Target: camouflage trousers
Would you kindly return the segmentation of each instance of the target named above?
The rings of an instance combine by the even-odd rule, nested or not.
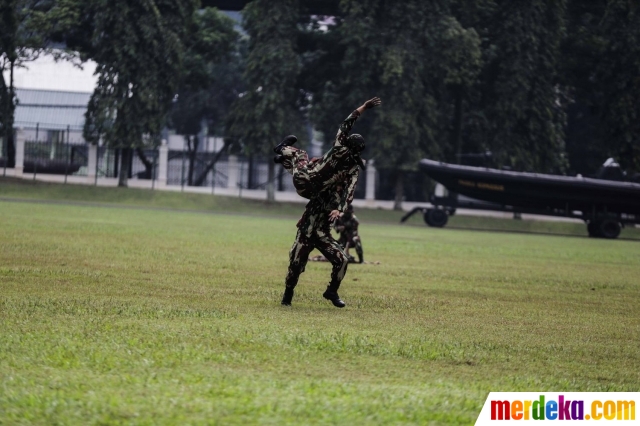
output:
[[[296,236],[296,239],[290,251],[290,262],[285,282],[286,288],[295,288],[298,282],[301,273],[304,272],[310,252],[315,248],[321,252],[332,265],[331,280],[329,284],[329,290],[337,292],[346,273],[348,264],[348,260],[346,255],[336,240],[332,238],[329,232],[318,230],[314,231],[313,237],[307,237],[299,230]]]
[[[355,248],[356,252],[358,256],[358,263],[364,263],[363,250],[361,240],[357,233],[348,236],[342,233],[339,238],[338,242],[345,251],[348,243],[349,248]],[[352,259],[351,255],[347,257]]]
[[[284,158],[282,162],[283,167],[293,176],[293,183],[297,193],[304,198],[310,199],[322,191],[330,187],[339,181],[343,180],[344,176],[335,172],[335,166],[329,157],[324,157],[314,158],[310,160],[306,151],[290,146],[282,148],[281,154]]]

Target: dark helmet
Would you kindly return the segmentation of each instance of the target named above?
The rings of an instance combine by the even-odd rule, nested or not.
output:
[[[365,142],[363,137],[359,134],[351,134],[347,139],[345,144],[350,151],[354,154],[358,154],[362,152],[365,148]]]

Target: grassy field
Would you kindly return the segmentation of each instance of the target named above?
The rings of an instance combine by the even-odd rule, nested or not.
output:
[[[340,293],[348,306],[338,310],[321,297],[330,273],[329,264],[309,262],[291,308],[279,306],[299,205],[272,206],[228,198],[129,190],[28,184],[5,180],[0,185],[0,424],[473,424],[489,391],[639,391],[640,375],[640,243],[635,229],[624,230],[625,241],[589,240],[571,224],[456,218],[458,227],[520,226],[516,231],[532,230],[564,235],[426,228],[417,217],[407,226],[397,225],[398,213],[360,210],[365,256],[381,265],[351,265]]]
[[[88,206],[118,206],[130,208],[137,208],[234,214],[264,217],[275,217],[296,220],[300,217],[303,205],[298,203],[286,203],[268,204],[260,201],[243,199],[232,197],[219,197],[202,194],[192,194],[188,193],[71,185],[49,184],[27,180],[0,177],[0,201],[15,200],[30,200],[42,202],[72,204]],[[573,236],[587,236],[586,225],[581,223],[521,220],[506,220],[499,218],[457,215],[449,218],[447,229],[461,229],[482,230],[494,232],[516,232]],[[359,219],[368,223],[383,224],[398,224],[404,213],[378,209],[358,209],[357,214]],[[627,227],[622,230],[620,238],[640,240],[640,228]],[[415,214],[403,226],[426,226],[420,214]]]

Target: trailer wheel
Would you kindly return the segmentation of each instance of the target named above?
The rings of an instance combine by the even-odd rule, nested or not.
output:
[[[448,215],[444,210],[440,209],[427,209],[424,214],[424,220],[426,224],[432,227],[444,227],[448,221]]]
[[[621,227],[620,223],[616,220],[612,219],[603,219],[600,221],[596,222],[600,237],[601,236],[610,239],[614,239],[618,237],[621,231]]]

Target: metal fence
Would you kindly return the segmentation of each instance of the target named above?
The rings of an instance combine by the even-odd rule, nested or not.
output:
[[[129,177],[132,178],[134,177],[139,179],[156,180],[157,178],[157,173],[159,153],[158,149],[148,149],[144,150],[134,150],[131,159],[131,163],[129,169]]]
[[[82,141],[58,140],[50,140],[46,141],[36,140],[27,140],[24,146],[24,153],[23,174],[33,174],[34,180],[38,173],[44,174],[65,175],[65,176],[72,175],[86,176],[88,163],[88,145]]]
[[[183,186],[186,185],[187,173],[186,165],[188,161],[188,152],[185,150],[180,151],[170,150],[168,153],[167,176],[167,185],[179,185]]]
[[[7,161],[8,156],[7,151],[7,147],[2,136],[0,136],[0,167],[2,167],[2,170],[0,170],[3,176],[6,175]]]
[[[198,152],[192,155],[187,151],[170,150],[168,155],[167,180],[168,185],[194,186],[209,187],[228,187],[230,168],[228,154],[221,155],[217,162],[209,167],[216,154],[208,152]],[[268,162],[273,160],[269,158],[261,158],[239,155],[237,159],[237,187],[243,189],[264,189],[268,182]],[[280,179],[284,182],[280,186],[279,190],[288,191],[296,191],[290,179]]]
[[[233,187],[229,189],[265,190],[269,182],[269,162],[274,160],[270,157],[238,155],[231,157],[226,154],[219,155],[209,152],[190,153],[185,150],[168,150],[166,184],[185,187],[192,186],[215,188],[229,188],[230,183]],[[85,141],[69,140],[69,132],[65,132],[61,137],[47,140],[26,140],[24,146],[23,174],[27,175],[32,174],[35,180],[39,174],[65,175],[65,183],[68,176],[95,176],[96,182],[98,178],[118,178],[122,164],[122,149],[100,146],[93,150]],[[159,149],[132,150],[129,167],[129,179],[152,180],[152,187],[158,178],[159,164]],[[274,180],[276,191],[296,192],[291,177],[281,166],[277,165]],[[357,199],[364,197],[366,185],[366,173],[362,172],[360,176],[356,192]],[[2,145],[2,159],[6,158],[6,146]],[[217,158],[215,164],[210,164]],[[95,166],[95,170],[88,169]]]
[[[120,157],[119,156],[119,150],[102,146],[97,148],[96,172],[96,177],[105,177],[114,178],[118,176],[118,170]]]
[[[229,171],[228,162],[228,155],[224,154],[219,157],[215,164],[211,164],[217,154],[209,152],[198,152],[192,155],[187,151],[177,151],[171,150],[168,155],[167,176],[167,184],[185,186],[189,185],[190,181],[192,186],[213,187],[228,187],[228,181]]]

